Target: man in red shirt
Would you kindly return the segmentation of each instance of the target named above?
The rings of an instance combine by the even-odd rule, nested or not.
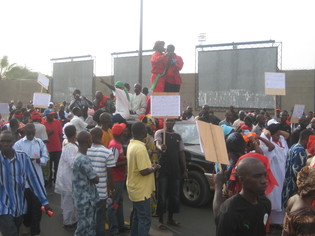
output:
[[[156,82],[156,77],[163,74],[165,69],[166,64],[168,59],[164,54],[165,48],[164,49],[165,42],[163,41],[157,41],[154,46],[153,48],[155,51],[152,55],[150,60],[152,68],[151,72],[152,72],[151,78],[150,80],[152,87],[151,87],[154,92],[164,92],[165,80],[164,76],[157,79],[159,80]]]
[[[113,113],[114,111],[113,102],[111,98],[105,95],[100,91],[97,91],[95,94],[95,100],[93,102],[95,112],[96,111],[99,109],[103,108],[105,112]]]
[[[46,115],[46,119],[43,124],[45,125],[48,137],[47,149],[48,149],[50,161],[49,160],[50,164],[49,166],[50,170],[49,176],[48,185],[52,185],[52,168],[54,165],[54,182],[55,182],[57,174],[58,167],[61,154],[62,127],[60,121],[56,119],[54,119],[55,113],[56,112],[51,112]]]
[[[180,76],[179,72],[183,67],[184,63],[182,57],[179,56],[174,53],[175,49],[174,45],[168,45],[167,48],[166,53],[167,51],[166,56],[168,60],[165,71],[165,92],[179,92],[180,90],[180,85],[182,84],[182,80]]]
[[[123,130],[126,128],[126,124],[121,123],[119,124],[115,124],[112,128],[112,132],[114,139],[110,141],[108,148],[112,150],[116,163],[116,167],[112,168],[112,173],[115,191],[113,204],[112,207],[109,207],[108,212],[110,232],[112,235],[126,230],[130,228],[124,227],[123,203],[123,191],[125,183],[126,172],[126,168],[127,162],[124,154],[123,149],[121,142]]]

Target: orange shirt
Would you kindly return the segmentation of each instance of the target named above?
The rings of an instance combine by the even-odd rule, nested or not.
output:
[[[113,138],[112,131],[113,130],[109,129],[106,131],[102,129],[103,134],[102,137],[102,141],[103,147],[104,145],[107,149],[108,147],[110,142]]]

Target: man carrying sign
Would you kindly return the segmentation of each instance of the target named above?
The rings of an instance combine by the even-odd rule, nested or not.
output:
[[[173,128],[175,123],[175,119],[166,119],[166,131],[162,130],[158,130],[155,135],[155,139],[156,145],[160,152],[159,155],[159,163],[161,166],[157,173],[157,190],[158,194],[157,213],[159,216],[159,229],[165,230],[167,228],[164,224],[163,214],[166,212],[167,203],[168,201],[168,224],[175,226],[180,226],[180,223],[173,219],[173,213],[178,213],[180,205],[180,183],[181,177],[188,178],[188,173],[186,168],[186,164],[184,150],[184,145],[181,137]],[[165,135],[162,133],[165,132]]]

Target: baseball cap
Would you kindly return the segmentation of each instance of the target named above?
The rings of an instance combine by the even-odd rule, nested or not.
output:
[[[126,127],[126,124],[125,123],[121,123],[119,124],[114,124],[112,128],[112,134],[115,135],[120,135]]]

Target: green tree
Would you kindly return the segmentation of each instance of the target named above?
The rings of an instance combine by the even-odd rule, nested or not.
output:
[[[6,79],[36,79],[38,75],[38,73],[30,71],[30,70],[25,67],[19,66],[14,66],[7,72],[6,73]]]
[[[7,72],[9,72],[15,65],[15,63],[10,65],[9,63],[8,56],[3,56],[0,61],[0,80],[5,79],[6,77]]]

